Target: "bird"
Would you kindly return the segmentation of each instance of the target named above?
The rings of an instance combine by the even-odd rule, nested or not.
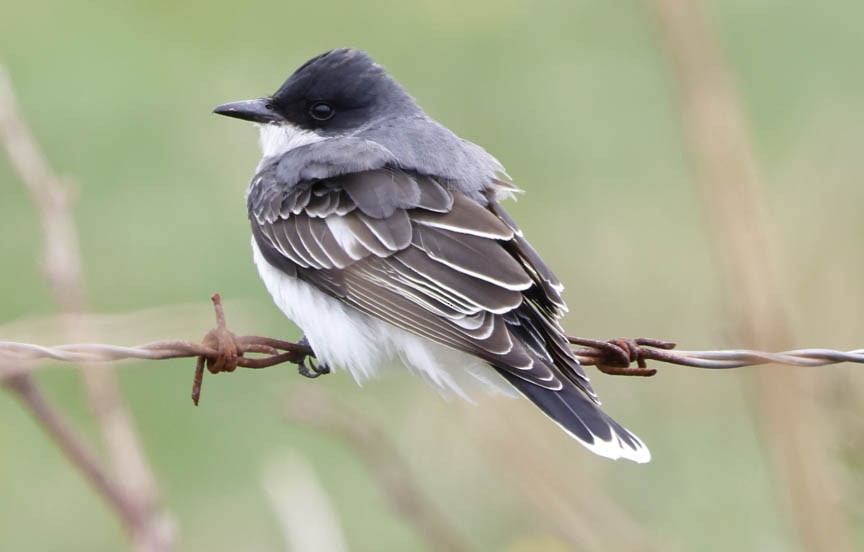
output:
[[[303,374],[312,377],[335,367],[348,371],[360,384],[391,366],[403,365],[442,392],[469,398],[476,389],[527,398],[578,442],[600,456],[643,463],[651,460],[646,444],[604,412],[584,370],[573,353],[560,323],[566,311],[562,284],[500,204],[520,191],[497,159],[480,146],[462,138],[426,114],[405,88],[363,50],[340,47],[312,58],[297,69],[272,96],[223,104],[213,110],[217,114],[252,122],[258,127],[262,156],[246,193],[253,259],[264,285],[281,311],[300,328],[319,365]]]

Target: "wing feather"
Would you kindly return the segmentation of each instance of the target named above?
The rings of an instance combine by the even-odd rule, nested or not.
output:
[[[361,213],[355,211],[341,218],[346,228],[356,240],[371,253],[380,257],[384,257],[392,255],[393,251],[384,245],[377,236],[365,222]]]
[[[362,213],[356,213],[356,217],[373,233],[380,243],[387,247],[390,253],[401,250],[408,246],[411,242],[412,234],[412,225],[407,211],[403,210],[397,210],[390,216],[386,218],[373,218]]]
[[[481,279],[509,290],[520,291],[530,288],[533,281],[522,265],[502,247],[494,241],[474,235],[461,235],[441,229],[417,225],[415,229],[413,243],[425,252],[429,257],[462,273]]]
[[[491,212],[478,203],[461,194],[456,194],[450,211],[444,213],[438,212],[421,212],[412,213],[412,220],[416,223],[461,234],[466,234],[481,237],[502,240],[510,240],[514,235],[513,230]]]
[[[400,266],[454,300],[459,301],[478,309],[484,309],[496,314],[502,314],[516,308],[523,300],[521,292],[498,286],[484,279],[474,278],[441,263],[435,261],[420,248],[412,246],[401,251],[393,256],[397,270],[401,270]]]
[[[297,235],[306,251],[314,262],[313,266],[324,268],[334,268],[334,263],[321,246],[312,229],[312,221],[321,220],[307,216],[296,216],[289,219],[294,222],[294,226]],[[326,222],[324,228],[326,231]]]
[[[399,209],[409,208],[416,205],[421,196],[420,190],[417,182],[406,173],[388,169],[382,169],[359,173],[353,173],[339,177],[337,181],[343,186],[345,191],[364,214],[377,219],[384,219],[390,217]]]
[[[420,192],[420,196],[415,206],[420,209],[441,213],[446,213],[450,211],[452,207],[454,199],[452,194],[434,178],[424,175],[418,175],[414,178],[418,184]]]
[[[266,224],[262,225],[264,234],[272,240],[277,249],[302,267],[307,268],[311,266],[313,262],[309,256],[296,233],[295,222],[289,218],[278,224]]]

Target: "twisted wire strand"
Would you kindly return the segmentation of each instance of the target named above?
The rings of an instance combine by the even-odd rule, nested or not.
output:
[[[693,366],[712,369],[724,369],[758,365],[770,363],[800,366],[819,366],[835,364],[844,362],[859,363],[864,363],[864,349],[859,349],[848,351],[841,351],[819,348],[807,348],[774,353],[744,349],[712,351],[676,351],[670,355],[679,355],[694,363]]]
[[[219,354],[217,350],[198,344],[182,341],[162,341],[132,347],[103,344],[69,344],[50,347],[27,343],[0,341],[0,358],[19,360],[33,360],[45,358],[69,362],[114,361],[131,359],[148,360],[162,360],[174,358],[184,358],[196,356],[215,356]]]

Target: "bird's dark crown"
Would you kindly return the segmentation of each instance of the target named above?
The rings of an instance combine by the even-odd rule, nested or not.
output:
[[[271,108],[292,125],[326,134],[346,132],[374,121],[419,110],[412,97],[364,52],[356,49],[342,48],[324,53],[308,61],[293,73],[270,99]]]

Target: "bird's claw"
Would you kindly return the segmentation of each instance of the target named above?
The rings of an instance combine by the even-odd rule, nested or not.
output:
[[[331,371],[330,367],[326,364],[316,364],[310,359],[307,366],[307,359],[302,359],[298,364],[298,373],[303,376],[308,378],[313,379],[325,374],[329,374]]]
[[[331,371],[330,367],[325,363],[319,363],[317,364],[311,360],[314,356],[314,351],[312,354],[302,359],[298,364],[298,373],[303,376],[308,378],[313,379],[325,374],[329,374]],[[298,342],[298,345],[306,347],[312,352],[312,348],[307,338],[304,334]],[[309,361],[307,366],[307,360]]]

